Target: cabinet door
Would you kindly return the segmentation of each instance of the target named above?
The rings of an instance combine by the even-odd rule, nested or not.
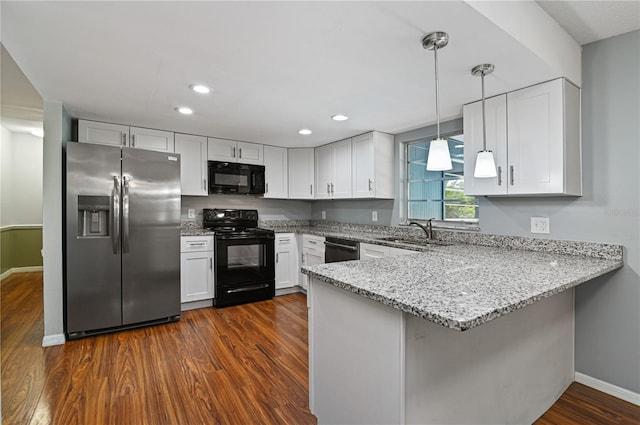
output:
[[[205,251],[203,252],[197,252],[181,253],[181,302],[188,302],[214,298],[213,271],[213,251]]]
[[[352,142],[350,138],[332,144],[332,185],[332,198],[336,199],[343,198],[352,198]]]
[[[371,198],[375,196],[374,187],[374,168],[375,162],[374,153],[375,153],[373,133],[369,133],[352,138],[352,190],[353,198]]]
[[[311,248],[303,248],[303,265],[309,265],[324,264],[325,261],[324,256],[324,250],[320,250]],[[304,274],[304,278],[301,286],[307,291],[308,285],[308,276]]]
[[[273,198],[288,199],[288,156],[286,148],[268,146],[264,146],[265,183],[266,184],[264,198]]]
[[[264,146],[260,144],[241,142],[237,142],[238,155],[237,162],[251,164],[260,165],[264,165],[263,152]]]
[[[237,149],[237,142],[232,140],[221,139],[213,138],[208,138],[208,152],[207,156],[208,160],[232,162],[238,162],[237,157],[238,154]]]
[[[389,252],[390,248],[386,246],[376,245],[374,244],[360,243],[360,259],[384,258],[389,256]]]
[[[130,137],[131,141],[130,146],[134,148],[144,149],[165,152],[174,152],[174,133],[172,132],[134,127],[130,127]]]
[[[175,153],[181,154],[181,166],[180,170],[181,180],[181,194],[193,196],[208,196],[207,181],[207,137],[190,135],[177,133],[175,136]]]
[[[295,235],[291,233],[292,234],[277,234],[275,242],[276,247],[275,282],[276,289],[287,288],[292,287],[296,285],[296,275],[295,264],[297,257],[295,246]]]
[[[482,105],[481,101],[463,106],[464,146],[464,190],[466,195],[503,195],[507,193],[507,175],[508,171],[507,164],[507,95],[499,95],[485,100],[486,130],[486,139],[487,149],[493,152],[497,170],[497,177],[491,178],[474,178],[474,172],[477,153],[483,149],[483,136]]]
[[[564,160],[563,143],[563,78],[512,92],[507,94],[508,138],[508,194],[550,194],[563,192],[564,176],[563,164]]]
[[[315,173],[314,148],[296,148],[294,149],[288,149],[288,171],[289,199],[314,199],[314,183]]]
[[[316,177],[315,182],[316,186],[315,191],[315,199],[327,199],[331,198],[332,168],[332,144],[322,146],[315,149],[315,159]]]
[[[129,145],[129,127],[122,125],[83,120],[78,120],[78,142],[128,147]]]

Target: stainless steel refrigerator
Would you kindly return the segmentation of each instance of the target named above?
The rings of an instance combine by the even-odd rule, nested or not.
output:
[[[69,339],[126,328],[177,320],[180,314],[180,156],[176,154],[82,143],[69,142],[66,149],[65,331]]]

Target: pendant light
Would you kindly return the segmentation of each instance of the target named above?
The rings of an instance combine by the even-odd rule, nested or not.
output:
[[[497,176],[496,167],[494,159],[493,152],[487,149],[486,144],[486,127],[485,104],[485,100],[484,77],[494,71],[495,67],[491,64],[482,64],[474,67],[471,72],[473,76],[481,76],[482,86],[482,114],[483,136],[483,150],[478,152],[474,172],[474,178],[492,178]]]
[[[433,50],[435,59],[435,77],[436,89],[435,93],[436,105],[437,138],[431,141],[428,154],[426,170],[431,171],[445,171],[453,169],[449,149],[448,142],[440,137],[439,94],[438,65],[437,53],[438,49],[444,48],[448,43],[449,35],[444,32],[434,32],[425,36],[422,41],[423,48],[429,50]]]

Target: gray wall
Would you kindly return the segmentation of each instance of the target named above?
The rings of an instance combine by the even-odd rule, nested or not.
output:
[[[62,174],[63,154],[63,147],[66,141],[71,140],[71,119],[61,102],[53,101],[45,101],[43,110],[44,124],[43,153],[43,250],[44,332],[43,345],[64,343],[63,306],[63,235],[62,231],[63,215],[63,204],[62,200],[63,186]]]
[[[263,199],[255,196],[247,195],[210,195],[207,197],[183,196],[182,199],[181,217],[183,221],[194,221],[186,216],[189,208],[196,209],[197,220],[202,221],[202,208],[226,208],[257,209],[261,220],[309,220],[311,217],[312,201],[268,199]]]
[[[640,109],[640,32],[636,31],[583,46],[582,124],[584,197],[576,198],[539,198],[517,199],[484,198],[480,199],[480,224],[482,232],[515,235],[530,236],[530,216],[549,216],[551,233],[548,238],[614,243],[625,246],[625,267],[621,270],[579,286],[576,291],[576,371],[638,393],[640,389],[640,219],[639,127]]]

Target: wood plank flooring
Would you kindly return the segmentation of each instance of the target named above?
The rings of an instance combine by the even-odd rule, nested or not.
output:
[[[2,412],[4,425],[34,425],[173,424],[317,424],[308,407],[307,320],[306,299],[301,293],[282,296],[269,301],[222,309],[207,308],[182,313],[181,322],[71,341],[62,346],[42,348],[42,273],[20,273],[4,279],[1,285]],[[640,424],[640,408],[574,382],[556,404],[537,421],[536,425]]]

